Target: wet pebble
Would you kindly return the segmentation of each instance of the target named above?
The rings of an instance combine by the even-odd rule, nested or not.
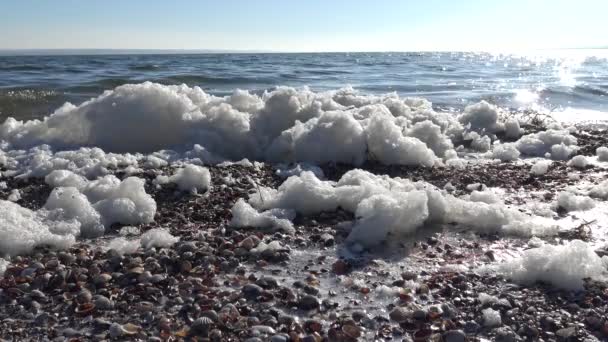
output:
[[[95,308],[98,310],[104,311],[113,309],[114,305],[113,301],[106,297],[101,295],[97,295],[94,300]]]
[[[390,319],[399,323],[404,322],[409,318],[410,314],[405,308],[399,307],[395,307],[389,314]]]
[[[298,303],[298,307],[303,310],[311,310],[319,308],[321,303],[320,302],[318,298],[312,295],[305,295],[300,298],[300,299]]]
[[[263,290],[264,289],[260,286],[255,284],[248,284],[242,287],[242,292],[247,299],[254,299],[258,297],[262,294]]]
[[[195,336],[207,337],[210,331],[214,324],[214,323],[210,318],[206,317],[202,316],[204,317],[200,317],[193,322],[190,329],[190,335]]]
[[[465,333],[461,330],[452,330],[443,334],[443,340],[446,342],[464,342],[466,341],[466,337]]]

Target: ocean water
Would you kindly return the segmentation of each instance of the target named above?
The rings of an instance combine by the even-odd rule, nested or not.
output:
[[[50,113],[66,101],[77,104],[122,84],[152,81],[164,84],[184,84],[200,87],[207,92],[216,95],[228,95],[238,88],[260,93],[280,85],[299,87],[309,86],[314,91],[332,90],[350,86],[365,94],[372,94],[396,92],[403,96],[417,96],[429,99],[436,109],[461,109],[468,104],[484,100],[512,110],[532,109],[571,113],[586,112],[601,118],[605,111],[608,119],[608,50],[562,50],[522,54],[465,53],[461,52],[379,53],[263,54],[103,55],[85,56],[0,56],[0,121],[10,116],[22,119],[40,118]]]

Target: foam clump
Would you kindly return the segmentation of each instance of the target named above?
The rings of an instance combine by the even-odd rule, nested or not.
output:
[[[137,177],[129,177],[120,182],[115,176],[108,176],[97,181],[90,182],[85,188],[83,192],[94,204],[94,208],[99,212],[102,218],[104,225],[108,226],[114,223],[130,224],[149,223],[153,221],[156,210],[156,203],[152,197],[146,193],[144,188],[145,180]]]
[[[55,171],[65,170],[87,178],[93,179],[102,176],[107,175],[111,173],[110,169],[125,168],[138,165],[138,159],[143,156],[126,153],[122,154],[108,153],[99,148],[88,148],[82,147],[74,150],[53,152],[50,145],[39,145],[26,150],[11,149],[6,154],[11,158],[10,167],[14,174],[24,178],[37,177],[44,177]],[[49,182],[58,181],[74,181],[74,177],[69,174],[56,173],[52,178],[49,178]],[[71,183],[57,183],[56,186],[74,186],[77,184]],[[68,177],[68,180],[62,180],[62,177]]]
[[[547,173],[549,168],[552,164],[552,161],[548,160],[540,160],[535,163],[531,168],[530,173],[537,176],[546,174]]]
[[[523,131],[521,128],[518,120],[514,118],[511,118],[505,121],[505,137],[513,139],[518,138],[522,135]]]
[[[13,202],[17,202],[21,200],[22,199],[22,195],[20,190],[18,189],[13,189],[9,194],[9,195],[7,198],[7,200]]]
[[[155,228],[146,232],[141,236],[140,241],[142,247],[146,249],[155,248],[165,248],[170,247],[176,243],[180,239],[177,237],[173,237],[167,229],[161,228]]]
[[[318,118],[313,118],[304,123],[296,121],[294,126],[282,132],[269,148],[267,154],[269,160],[278,162],[291,161],[300,161],[316,163],[339,162],[360,165],[365,160],[366,142],[363,127],[354,117],[344,112],[332,111],[323,114]]]
[[[400,98],[397,94],[377,95],[361,95],[351,88],[316,93],[306,88],[279,87],[259,95],[237,89],[230,96],[218,97],[207,94],[201,88],[145,82],[140,84],[125,84],[79,105],[66,104],[42,120],[22,121],[10,118],[0,125],[0,137],[10,151],[1,157],[13,168],[18,169],[29,177],[43,177],[55,170],[64,169],[92,179],[109,174],[109,170],[119,166],[133,174],[146,169],[159,169],[177,160],[214,164],[245,159],[278,162],[304,162],[317,163],[338,162],[359,165],[368,160],[389,164],[432,166],[440,159],[448,157],[455,141],[462,141],[465,131],[477,137],[473,144],[483,151],[490,149],[493,133],[505,131],[509,137],[519,136],[520,129],[516,120],[501,121],[496,107],[483,101],[470,106],[459,116],[434,111],[430,102],[417,98]]]
[[[538,281],[545,282],[559,288],[574,290],[583,289],[583,279],[587,278],[598,279],[604,279],[608,264],[608,257],[600,258],[591,246],[581,240],[574,240],[562,245],[545,245],[541,247],[527,250],[519,257],[496,266],[496,271],[515,282],[526,285],[530,285]]]
[[[0,254],[4,256],[12,256],[32,251],[32,249],[38,246],[50,246],[61,249],[67,248],[75,242],[75,238],[79,233],[79,223],[75,221],[56,221],[45,212],[36,212],[20,206],[12,202],[0,200]]]
[[[0,258],[0,276],[4,275],[5,272],[7,268],[10,264],[11,263],[7,260],[3,258]]]
[[[495,146],[492,152],[492,158],[501,160],[503,162],[516,160],[520,157],[520,152],[517,148],[515,144],[511,143],[506,143]]]
[[[278,251],[283,250],[285,247],[281,245],[280,241],[275,240],[268,243],[267,243],[263,241],[259,243],[256,247],[249,251],[253,254],[259,254],[269,251],[267,252]]]
[[[429,216],[429,210],[427,204],[428,199],[425,191],[415,191],[394,196],[376,195],[367,198],[360,202],[355,213],[358,220],[348,236],[347,241],[354,243],[358,243],[365,246],[373,246],[384,240],[391,235],[395,236],[414,233],[421,226],[422,226]]]
[[[332,211],[336,209],[338,205],[335,192],[331,183],[319,180],[312,172],[306,171],[297,176],[290,177],[276,190],[269,188],[263,187],[250,199],[250,203],[255,207],[259,209],[269,209],[273,208],[292,209],[304,215],[318,213],[324,211]]]
[[[501,201],[499,197],[493,192],[488,190],[483,191],[479,191],[475,190],[469,195],[469,200],[473,202],[483,202],[489,204],[496,203],[500,203]]]
[[[465,139],[471,141],[470,147],[474,150],[481,152],[485,152],[491,149],[491,139],[489,136],[485,135],[482,136],[476,132],[470,132],[465,135]]]
[[[369,152],[371,155],[383,164],[416,165],[420,165],[430,167],[434,165],[437,158],[435,154],[427,145],[417,138],[404,136],[401,128],[391,116],[385,116],[377,115],[372,117],[367,129],[367,140]]]
[[[498,121],[499,117],[499,112],[497,107],[485,101],[478,102],[480,103],[467,106],[463,114],[458,119],[462,124],[469,127],[470,129],[478,131],[485,131],[491,133],[504,130],[504,125]]]
[[[155,180],[155,184],[160,184],[175,183],[181,191],[188,191],[195,194],[201,191],[205,191],[211,187],[211,175],[208,169],[201,166],[190,164],[186,164],[183,168],[179,168],[172,176],[158,176]]]
[[[578,148],[575,146],[570,146],[563,144],[565,143],[559,143],[561,144],[556,144],[551,147],[550,153],[546,153],[546,157],[551,158],[555,160],[567,160],[570,156],[571,155],[576,152]]]
[[[594,186],[593,186],[589,192],[590,197],[600,198],[605,200],[608,199],[608,181],[604,181]]]
[[[58,187],[53,190],[49,196],[44,206],[45,209],[51,211],[57,211],[56,215],[60,216],[65,220],[77,220],[80,224],[80,234],[84,237],[95,237],[103,235],[105,229],[101,221],[101,216],[90,203],[85,195],[80,192],[76,187]]]
[[[578,155],[574,157],[568,162],[568,165],[577,168],[582,169],[586,168],[589,164],[589,160],[584,156],[582,155]]]
[[[129,240],[123,237],[118,237],[113,239],[108,243],[107,248],[109,250],[113,250],[120,255],[126,255],[135,253],[140,248],[141,244],[140,240],[138,239]]]
[[[567,158],[569,154],[576,150],[577,139],[567,130],[548,129],[548,130],[522,136],[516,143],[518,149],[523,155],[542,157],[549,153],[553,159],[563,160]]]
[[[292,210],[280,209],[272,209],[260,213],[256,210],[248,203],[242,199],[239,199],[231,209],[232,218],[229,224],[232,227],[240,228],[245,227],[264,228],[274,230],[282,230],[289,233],[294,232],[293,224],[290,222],[295,218],[295,214]]]
[[[604,162],[608,161],[608,147],[603,146],[596,149],[596,154],[598,158],[598,160]]]
[[[45,182],[50,186],[54,188],[57,187],[71,187],[81,189],[88,183],[87,179],[68,170],[54,170],[45,177]]]
[[[589,210],[595,207],[595,202],[590,197],[581,195],[577,195],[569,191],[563,191],[558,194],[556,202],[556,207],[563,209],[569,212],[572,211]]]
[[[356,219],[347,240],[350,244],[371,247],[385,242],[388,237],[395,237],[412,234],[425,225],[430,224],[452,222],[479,232],[498,232],[511,235],[526,236],[555,234],[555,227],[532,221],[532,217],[507,207],[495,197],[486,193],[472,194],[473,198],[481,203],[444,194],[430,184],[385,176],[378,176],[362,170],[355,169],[344,174],[338,182],[320,180],[311,172],[303,172],[298,176],[289,177],[278,189],[262,187],[249,197],[250,208],[241,203],[236,209],[248,213],[247,217],[258,217],[251,211],[254,207],[259,215],[268,215],[263,212],[272,208],[291,209],[303,215],[311,215],[323,212],[330,212],[340,208],[355,214]]]

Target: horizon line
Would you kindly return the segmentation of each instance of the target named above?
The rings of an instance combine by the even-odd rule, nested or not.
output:
[[[89,54],[94,55],[129,54],[233,54],[313,54],[336,53],[409,53],[432,52],[474,52],[497,53],[503,53],[527,51],[544,51],[567,50],[607,50],[608,46],[598,46],[596,47],[571,47],[549,48],[522,48],[500,49],[489,50],[479,49],[446,50],[442,49],[433,50],[429,49],[407,50],[388,50],[382,51],[378,50],[342,51],[338,50],[334,51],[292,51],[270,50],[244,49],[176,49],[132,48],[127,49],[119,48],[28,48],[24,49],[20,48],[0,48],[0,55],[22,56],[33,55],[85,55]]]

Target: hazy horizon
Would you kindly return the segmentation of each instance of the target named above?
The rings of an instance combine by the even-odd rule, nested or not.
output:
[[[494,50],[433,50],[369,51],[279,51],[268,50],[208,49],[124,49],[102,48],[72,48],[50,49],[41,48],[37,49],[4,49],[0,48],[0,56],[39,56],[46,55],[50,56],[73,55],[111,55],[115,54],[120,55],[144,55],[197,54],[311,54],[370,53],[374,54],[379,53],[394,53],[447,52],[497,53],[515,54],[520,53],[534,53],[568,51],[583,51],[608,50],[608,46],[599,46],[597,47],[577,47],[526,49]]]

